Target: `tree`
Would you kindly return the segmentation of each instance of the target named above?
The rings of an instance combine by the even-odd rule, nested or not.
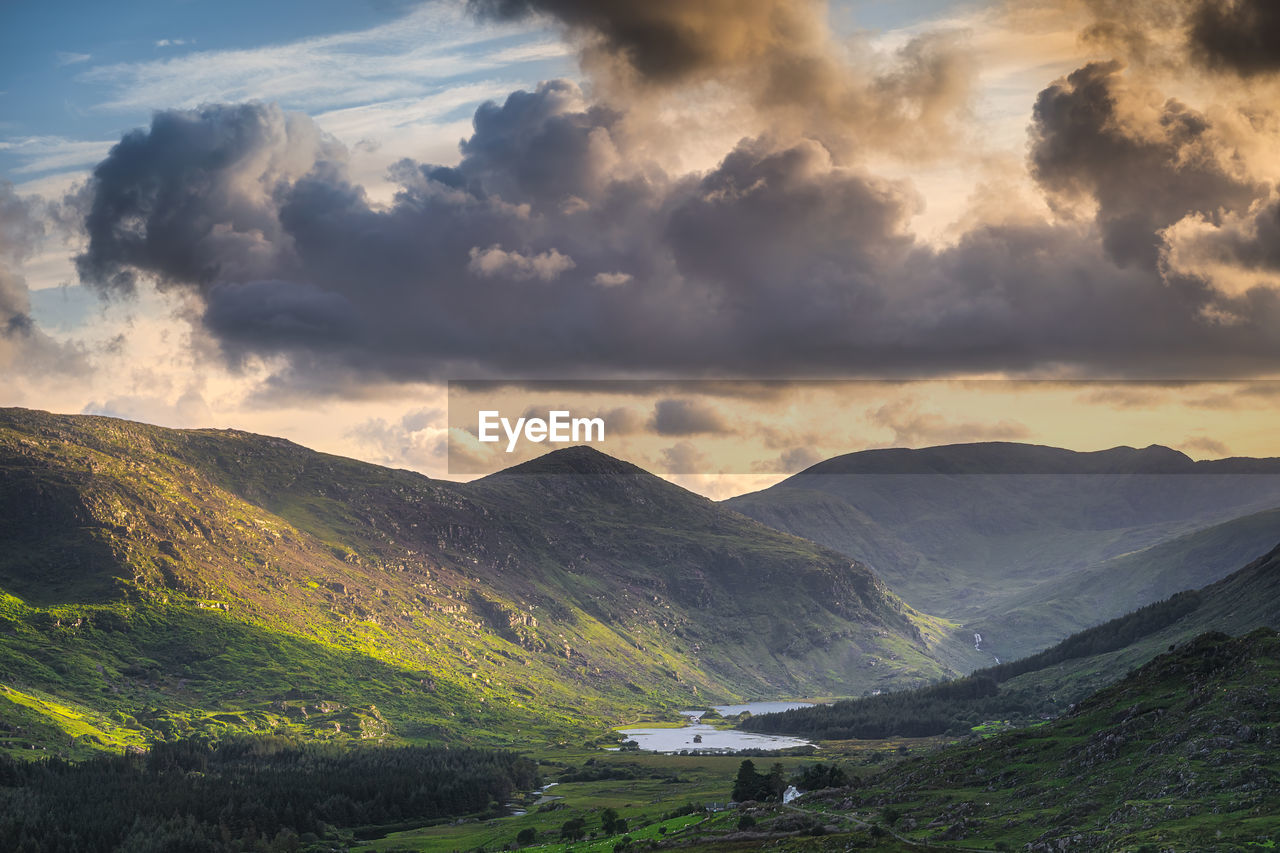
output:
[[[788,786],[784,766],[779,762],[775,762],[772,766],[770,772],[766,778],[765,783],[765,790],[769,799],[774,800],[781,800],[785,791]]]
[[[749,759],[744,759],[740,765],[731,796],[734,801],[742,802],[763,799],[764,785],[768,778],[756,772],[754,763]]]
[[[536,829],[532,827],[526,827],[517,834],[516,839],[517,844],[521,846],[527,846],[533,843],[536,838]]]
[[[815,791],[827,788],[835,788],[844,787],[849,784],[848,777],[842,768],[835,764],[819,764],[808,766],[793,778],[793,783],[800,791]]]
[[[561,838],[570,841],[579,840],[585,837],[586,832],[585,819],[580,817],[566,821],[562,826],[560,832]]]
[[[616,827],[619,817],[618,812],[614,809],[610,807],[606,807],[601,813],[601,827],[605,835],[614,835],[617,831]]]

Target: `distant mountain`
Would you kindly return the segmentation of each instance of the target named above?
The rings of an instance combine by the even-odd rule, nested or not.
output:
[[[1274,630],[1260,629],[1238,639],[1214,632],[1187,641],[1085,700],[1065,716],[1044,725],[950,746],[896,765],[854,789],[815,794],[805,799],[815,809],[825,799],[825,812],[892,808],[896,830],[911,832],[913,842],[963,842],[966,848],[1024,850],[1040,853],[1067,850],[1240,850],[1269,848],[1280,830],[1280,798],[1274,759],[1280,738],[1275,722],[1280,702],[1280,639]]]
[[[848,692],[921,682],[971,668],[981,656],[955,639],[955,625],[917,613],[898,599],[870,569],[837,553],[765,527],[623,462],[585,448],[564,450],[471,484],[453,484],[308,450],[284,440],[233,431],[163,429],[119,420],[0,409],[0,590],[0,674],[10,746],[72,742],[76,750],[206,730],[286,730],[318,737],[469,739],[492,742],[577,732],[626,714],[714,698]]]
[[[1170,646],[1182,643],[1203,632],[1214,631],[1237,635],[1262,627],[1280,629],[1280,546],[1230,575],[1203,588],[1183,594],[1194,606],[1174,621],[1114,650],[1088,656],[1077,661],[1038,669],[1013,679],[1008,683],[1014,688],[1057,697],[1063,701],[1074,701],[1114,681],[1118,675],[1142,665]],[[1118,617],[1114,622],[1123,624],[1127,617]]]
[[[1037,652],[1047,640],[1061,639],[1103,621],[1123,615],[1135,603],[1160,601],[1180,591],[1200,588],[1218,580],[1271,549],[1280,538],[1280,510],[1268,510],[1202,529],[1109,560],[1038,586],[971,617],[970,626],[984,637],[983,647],[1005,661]]]
[[[1185,591],[1080,632],[1034,655],[976,671],[965,678],[913,690],[753,717],[742,725],[751,730],[831,739],[962,734],[991,719],[1028,725],[1044,716],[1055,716],[1165,651],[1207,632],[1242,634],[1261,628],[1280,628],[1280,550],[1279,546],[1223,579],[1202,589]]]
[[[1016,655],[1049,645],[1091,617],[1087,607],[1070,605],[1063,618],[1035,605],[1069,592],[1074,574],[1091,570],[1094,579],[1119,571],[1160,574],[1162,567],[1121,558],[1197,531],[1280,506],[1280,459],[1233,459],[1197,462],[1167,447],[1122,448],[1086,453],[1015,443],[981,443],[919,449],[874,450],[840,456],[818,464],[766,490],[730,499],[723,504],[768,525],[810,539],[868,564],[913,606],[976,626],[990,648]],[[1170,584],[1136,577],[1095,588],[1108,602],[1092,621],[1148,603]],[[1002,615],[1012,608],[1023,622],[1016,636],[1001,637]],[[1240,549],[1226,549],[1222,561],[1205,563],[1207,572],[1231,570],[1225,560],[1241,556]],[[1183,576],[1193,583],[1213,579],[1198,570]],[[1257,518],[1263,532],[1276,516]],[[1280,525],[1269,540],[1280,538]]]

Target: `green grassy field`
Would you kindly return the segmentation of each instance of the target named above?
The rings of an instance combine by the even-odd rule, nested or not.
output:
[[[742,756],[690,756],[594,751],[543,750],[529,753],[542,763],[545,778],[553,782],[557,776],[588,768],[599,770],[618,769],[639,774],[644,778],[559,783],[547,790],[543,804],[521,803],[527,814],[483,821],[475,820],[394,833],[355,849],[367,851],[420,851],[424,853],[502,849],[515,846],[521,830],[534,829],[536,841],[526,848],[564,853],[571,851],[610,851],[628,835],[633,842],[662,841],[692,844],[737,844],[707,839],[735,833],[740,815],[737,809],[668,816],[689,806],[725,808]],[[753,757],[756,766],[766,769],[776,761],[782,764],[789,777],[810,764],[836,762],[851,776],[865,776],[891,762],[943,744],[941,739],[830,742],[814,756]],[[558,838],[562,825],[578,817],[585,821],[588,838],[565,843]],[[627,833],[602,834],[601,813],[609,807],[628,823]]]

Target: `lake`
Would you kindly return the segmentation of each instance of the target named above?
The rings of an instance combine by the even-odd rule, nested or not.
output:
[[[683,750],[713,752],[749,749],[778,750],[812,745],[810,741],[793,737],[766,735],[733,730],[719,730],[700,721],[702,710],[681,711],[691,722],[680,728],[661,728],[639,727],[619,730],[629,740],[636,740],[642,750],[665,753],[679,752]],[[812,703],[775,701],[713,706],[722,716],[731,716],[747,711],[754,715],[810,706]],[[695,742],[694,737],[701,737],[701,742]]]

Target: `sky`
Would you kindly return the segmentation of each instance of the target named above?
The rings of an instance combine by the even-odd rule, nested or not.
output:
[[[749,0],[390,0],[257,3],[12,3],[0,6],[0,405],[123,417],[174,427],[229,427],[282,436],[327,451],[449,477],[450,379],[504,380],[513,411],[558,405],[613,414],[634,461],[715,498],[762,486],[827,456],[866,448],[989,440],[1031,441],[1084,450],[1163,443],[1200,458],[1279,455],[1280,347],[1280,8],[1267,0],[1032,0],[1020,2]],[[554,397],[520,380],[568,383]],[[734,386],[680,380],[747,380]]]

